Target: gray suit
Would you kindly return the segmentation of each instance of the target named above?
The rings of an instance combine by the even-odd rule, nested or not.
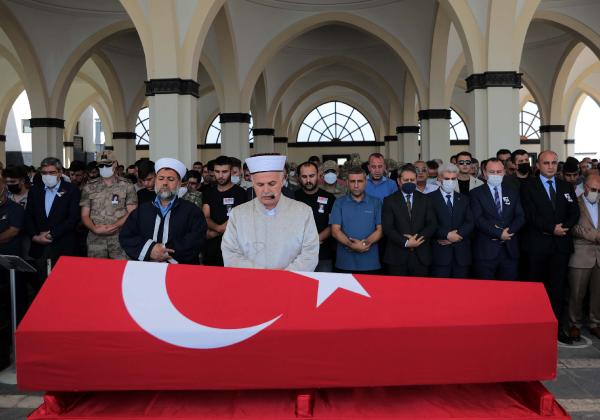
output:
[[[580,217],[577,223],[573,228],[574,246],[574,252],[571,256],[569,264],[569,280],[570,286],[569,311],[569,322],[580,329],[583,321],[583,301],[589,287],[590,295],[590,308],[589,319],[591,328],[600,326],[600,226],[595,228],[585,202],[585,198],[583,195],[577,198],[580,211]],[[596,205],[598,209],[598,220],[600,220],[600,205]]]

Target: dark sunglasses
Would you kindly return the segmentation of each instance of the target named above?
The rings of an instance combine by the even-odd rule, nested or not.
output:
[[[461,160],[457,162],[459,165],[470,165],[472,163],[471,160]]]
[[[112,164],[98,164],[97,167],[100,168],[105,168],[112,167]]]

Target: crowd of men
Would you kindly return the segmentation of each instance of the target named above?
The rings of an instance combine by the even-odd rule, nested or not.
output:
[[[592,334],[600,339],[600,179],[597,160],[569,158],[561,163],[555,151],[542,151],[533,166],[526,150],[501,150],[493,157],[479,162],[466,150],[447,161],[436,160],[397,164],[374,152],[365,163],[356,155],[342,166],[332,161],[321,162],[317,156],[297,165],[278,155],[253,156],[243,163],[237,158],[221,156],[205,165],[197,161],[189,170],[178,159],[141,160],[125,168],[113,157],[105,155],[91,164],[75,161],[66,169],[57,158],[45,158],[37,169],[23,166],[7,166],[0,179],[0,254],[18,255],[30,261],[38,273],[18,282],[19,318],[23,315],[31,298],[39,289],[60,255],[222,266],[449,278],[542,281],[560,325],[557,338],[564,344],[579,340],[585,323]]]

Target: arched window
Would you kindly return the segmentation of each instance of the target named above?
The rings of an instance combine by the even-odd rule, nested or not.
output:
[[[143,107],[138,114],[135,130],[136,134],[136,145],[149,145],[150,140],[149,131],[149,107]]]
[[[331,101],[323,104],[317,107],[308,114],[302,123],[297,136],[297,142],[328,142],[332,141],[337,142],[341,141],[345,142],[360,141],[375,141],[375,135],[371,125],[362,113],[356,109],[342,102],[336,101]]]
[[[207,131],[205,138],[205,144],[221,144],[221,128],[220,117],[218,114],[211,123]],[[253,136],[252,129],[253,127],[252,118],[251,116],[249,126],[249,143],[253,143]]]
[[[469,134],[466,125],[464,121],[460,116],[454,109],[450,108],[451,113],[451,117],[449,121],[450,137],[450,142],[469,142]]]
[[[539,109],[536,103],[531,101],[528,101],[521,110],[519,127],[520,133],[520,139],[523,141],[536,139],[540,139],[540,134],[539,129],[541,122]]]
[[[574,150],[576,157],[590,157],[597,158],[600,151],[600,146],[597,140],[598,122],[600,119],[600,107],[596,101],[586,94],[575,120],[574,139],[575,141]]]

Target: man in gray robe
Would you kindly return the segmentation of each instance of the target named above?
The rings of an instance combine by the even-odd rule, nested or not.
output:
[[[251,178],[256,198],[232,209],[221,246],[225,267],[280,269],[310,272],[314,270],[318,263],[319,247],[319,238],[311,208],[305,204],[288,198],[281,194],[284,181],[284,166],[286,157],[278,155],[262,155],[246,159],[246,163],[252,175]]]

